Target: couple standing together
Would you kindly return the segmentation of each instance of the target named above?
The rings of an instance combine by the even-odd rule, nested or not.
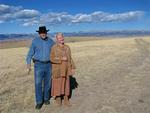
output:
[[[39,33],[39,37],[33,39],[32,43],[29,50],[26,60],[27,64],[27,68],[30,73],[31,67],[31,60],[33,60],[34,64],[34,71],[35,87],[36,107],[36,109],[41,109],[41,108],[43,104],[47,105],[50,104],[50,98],[52,95],[55,99],[56,105],[61,106],[63,100],[64,105],[68,106],[72,105],[69,103],[70,87],[70,78],[69,76],[73,75],[75,72],[75,66],[73,60],[71,56],[71,51],[68,45],[64,44],[64,37],[62,33],[57,33],[56,36],[56,43],[51,39],[47,37],[47,32],[50,30],[47,30],[45,26],[41,26],[37,32]]]

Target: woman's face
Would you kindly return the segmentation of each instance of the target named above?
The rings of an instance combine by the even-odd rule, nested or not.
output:
[[[64,44],[64,37],[61,35],[57,35],[57,42],[63,44]]]

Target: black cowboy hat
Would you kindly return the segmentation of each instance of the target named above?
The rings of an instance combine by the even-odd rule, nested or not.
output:
[[[35,32],[42,33],[46,33],[50,30],[47,30],[45,26],[41,26],[38,28],[40,29]]]

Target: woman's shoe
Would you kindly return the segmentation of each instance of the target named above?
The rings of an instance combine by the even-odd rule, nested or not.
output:
[[[61,102],[61,97],[56,97],[55,101],[58,107],[60,107],[62,103]]]
[[[69,107],[73,106],[70,104],[68,96],[64,96],[64,105],[68,107]]]

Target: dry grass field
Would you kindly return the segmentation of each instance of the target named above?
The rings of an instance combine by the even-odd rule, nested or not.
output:
[[[25,58],[29,47],[23,47],[0,49],[0,113],[150,113],[150,37],[138,37],[136,38],[131,38],[99,40],[76,42],[74,41],[67,44],[71,47],[73,57],[75,61],[77,67],[75,77],[79,85],[77,89],[73,90],[71,101],[72,107],[68,108],[63,106],[59,108],[56,107],[52,98],[51,100],[51,104],[47,106],[44,105],[40,111],[36,110],[35,111],[34,93],[34,81],[33,72],[29,75],[27,74]]]
[[[27,39],[29,40],[25,39],[27,40],[10,40],[12,41],[9,40],[0,42],[0,49],[11,48],[23,47],[27,47],[30,46],[31,42],[31,40]],[[91,41],[96,40],[100,40],[107,39],[104,37],[99,38],[101,37],[66,37],[65,42],[69,43],[69,42],[73,43],[76,42],[89,41],[93,40]],[[108,40],[110,38],[108,37],[107,37]]]

